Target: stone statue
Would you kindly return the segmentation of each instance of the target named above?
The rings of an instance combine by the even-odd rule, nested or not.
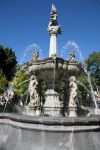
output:
[[[69,107],[76,107],[77,95],[77,85],[75,76],[71,76],[70,78],[69,89],[70,87],[70,92],[69,103]]]
[[[29,105],[31,106],[38,107],[39,103],[39,98],[37,86],[38,86],[38,82],[36,76],[34,75],[32,75],[31,78],[29,85],[29,89],[28,89],[30,96],[30,104]]]
[[[51,14],[50,21],[51,25],[50,23],[51,27],[53,25],[57,25],[57,15],[55,6],[52,4],[52,9]]]
[[[72,61],[75,61],[75,55],[74,51],[71,51],[70,54],[70,59],[68,60]]]
[[[33,53],[32,51],[32,59],[33,61],[38,59],[39,55],[39,52],[38,51],[34,51]]]
[[[61,30],[60,26],[56,25],[58,24],[57,17],[57,13],[56,9],[54,5],[52,5],[51,13],[49,25],[48,26],[48,30],[50,35],[53,34],[57,34],[55,35],[60,34],[61,34],[62,31]]]

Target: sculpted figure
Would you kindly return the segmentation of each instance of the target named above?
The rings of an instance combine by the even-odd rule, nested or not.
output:
[[[56,6],[52,5],[51,13],[50,20],[48,27],[49,34],[51,35],[52,34],[57,34],[55,35],[60,34],[61,34],[62,30],[61,30],[60,26],[58,26],[57,16],[57,12],[55,7]]]
[[[74,51],[71,51],[70,56],[70,61],[74,61],[75,60],[75,56]]]
[[[70,85],[69,83],[70,92],[69,105],[69,106],[74,107],[72,106],[76,106],[77,94],[77,88],[76,79],[73,75],[71,78],[70,76]]]
[[[32,57],[33,61],[38,59],[39,55],[39,52],[38,51],[34,51],[33,53],[32,51]]]
[[[38,83],[37,79],[35,75],[32,75],[31,78],[28,91],[29,91],[30,97],[30,105],[35,106],[33,107],[38,106],[39,101],[38,103],[39,97],[37,90]]]

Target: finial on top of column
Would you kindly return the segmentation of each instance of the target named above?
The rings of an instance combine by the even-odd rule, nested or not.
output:
[[[56,12],[56,8],[54,4],[52,4],[52,10]]]
[[[56,6],[55,8],[54,4],[52,4],[51,13],[50,19],[48,27],[48,31],[50,35],[53,34],[57,34],[55,35],[60,34],[61,34],[62,30],[61,29],[59,25],[58,27],[57,15]]]

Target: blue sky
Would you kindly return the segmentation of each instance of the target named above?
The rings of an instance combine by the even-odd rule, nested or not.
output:
[[[34,45],[40,49],[41,53],[41,57],[48,57],[49,53],[49,42],[50,38],[47,31],[47,28],[50,16],[51,7],[52,3],[56,6],[58,15],[58,22],[61,26],[63,31],[61,35],[58,36],[58,47],[59,55],[60,57],[63,50],[64,44],[65,46],[68,41],[75,41],[78,45],[83,54],[83,58],[87,58],[89,54],[93,52],[94,51],[100,51],[100,0],[0,0],[0,44],[1,44],[5,46],[10,47],[15,51],[18,61],[19,62],[25,61],[21,58],[24,56],[28,57],[24,59],[28,59],[32,53],[28,52],[27,53],[28,48],[33,46]],[[68,58],[69,52],[66,50],[64,53],[64,57]]]

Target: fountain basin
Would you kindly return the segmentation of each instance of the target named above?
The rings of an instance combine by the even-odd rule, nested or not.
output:
[[[54,67],[56,71],[56,78],[61,78],[61,77],[66,79],[66,76],[71,73],[72,75],[72,72],[76,74],[78,74],[80,71],[80,64],[75,61],[72,62],[64,60],[65,59],[59,58],[58,57],[54,60],[53,58],[48,58],[43,60],[39,60],[33,61],[28,63],[28,70],[30,74],[38,73],[37,74],[38,78],[41,78],[41,76],[43,80],[43,78],[46,79],[48,77],[49,79],[50,80],[51,80],[54,72]],[[49,78],[48,76],[49,75]]]
[[[0,117],[0,139],[1,137],[0,144],[0,149],[9,150],[14,150],[16,146],[16,150],[44,150],[72,150],[95,150],[100,149],[100,144],[99,140],[100,138],[100,116],[82,117],[71,118],[59,117],[36,117],[20,115],[10,114],[1,114]]]

